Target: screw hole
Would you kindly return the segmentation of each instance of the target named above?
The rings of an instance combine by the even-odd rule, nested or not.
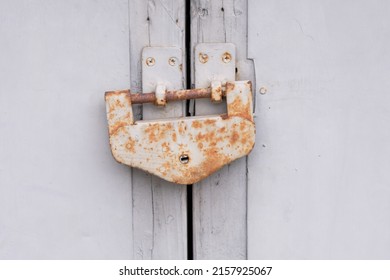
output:
[[[180,154],[179,161],[183,164],[187,164],[189,161],[189,156],[186,154],[182,154],[181,156]]]

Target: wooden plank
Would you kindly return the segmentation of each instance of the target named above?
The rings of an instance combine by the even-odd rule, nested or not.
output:
[[[390,259],[390,133],[389,127],[390,113],[389,77],[390,69],[390,4],[387,0],[364,1],[341,1],[331,0],[326,2],[303,0],[289,2],[280,0],[272,1],[254,0],[250,2],[249,27],[249,52],[256,62],[258,88],[267,87],[267,94],[258,95],[257,143],[249,159],[249,226],[248,237],[249,259]]]
[[[246,158],[242,158],[225,167],[208,178],[193,186],[194,259],[246,259],[247,255],[246,243],[247,227],[247,191]],[[237,64],[237,79],[254,81],[253,63],[247,59],[247,1],[220,0],[216,1],[191,0],[191,45],[193,49],[196,44],[202,42],[228,42],[236,44]],[[226,112],[226,104],[218,105],[212,104],[207,100],[197,100],[195,104],[195,111],[196,115],[216,114]],[[192,53],[192,63],[198,57]],[[194,69],[192,69],[192,81],[194,84]]]
[[[0,62],[1,80],[0,89],[0,259],[132,259],[131,224],[131,178],[129,169],[116,163],[111,154],[108,141],[104,97],[104,92],[109,89],[126,88],[129,82],[128,0],[108,1],[103,0],[37,1],[22,0],[18,1],[4,0],[0,2]]]
[[[187,230],[186,187],[169,183],[156,177],[134,169],[132,176],[133,212],[133,242],[135,259],[187,259]],[[130,14],[130,32],[131,90],[138,92],[142,90],[141,71],[141,51],[144,46],[171,46],[183,48],[183,59],[185,54],[184,49],[185,10],[184,1],[166,0],[153,1],[137,0],[130,0],[129,10]],[[162,117],[183,116],[183,106],[181,102],[174,104],[168,104],[166,109],[157,108],[152,105],[143,105],[143,119],[156,119]],[[161,114],[161,110],[166,111]]]

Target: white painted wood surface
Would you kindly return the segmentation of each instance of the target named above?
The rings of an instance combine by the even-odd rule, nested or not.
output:
[[[186,186],[172,184],[139,170],[133,169],[132,181],[133,207],[133,225],[134,259],[187,259],[187,215]],[[130,21],[131,89],[136,92],[141,92],[142,87],[141,78],[141,51],[144,46],[166,46],[179,47],[183,49],[183,58],[185,54],[184,38],[184,29],[185,25],[184,16],[185,11],[184,0],[164,0],[158,1],[130,0],[129,4]],[[183,116],[183,108],[182,103],[168,104],[166,109],[157,108],[153,105],[143,105],[143,119],[158,119],[163,115],[166,117]],[[165,114],[161,114],[160,110],[165,110]]]
[[[208,178],[193,186],[194,259],[245,259],[247,255],[247,191],[246,158],[241,158],[217,172]],[[254,76],[252,61],[247,60],[247,1],[220,0],[216,1],[191,0],[191,40],[192,50],[197,43],[214,42],[227,42],[236,44],[237,66],[237,80],[253,80]],[[216,113],[226,112],[226,104],[216,105],[207,100],[197,100],[195,107],[196,115],[218,114]],[[192,53],[192,63],[198,57]],[[195,70],[192,69],[192,76]]]
[[[281,1],[249,0],[249,57],[254,58],[257,72],[256,147],[247,161],[240,160],[193,187],[194,258],[199,259],[324,259],[390,259],[390,133],[388,129],[390,95],[388,74],[390,70],[390,5],[386,0],[363,1]],[[46,1],[0,1],[0,259],[185,259],[187,255],[187,221],[186,188],[169,184],[144,173],[116,163],[110,153],[103,95],[106,90],[132,88],[135,92],[141,89],[141,51],[144,46],[184,46],[184,0]],[[253,66],[246,53],[246,0],[191,1],[191,29],[192,47],[198,42],[231,42],[237,45],[238,65],[237,79],[253,79]],[[197,102],[196,115],[215,114],[224,110]],[[144,108],[145,119],[154,119],[155,109]],[[182,115],[182,104],[177,104],[170,115]],[[261,87],[268,89],[264,96],[258,93]],[[143,112],[135,107],[138,119]]]
[[[18,1],[0,1],[0,249],[0,259],[128,259],[132,257],[131,227],[131,178],[129,169],[116,163],[112,158],[109,147],[105,112],[104,91],[110,88],[127,88],[129,83],[128,1],[78,0],[31,1],[22,0]]]
[[[366,1],[311,1],[307,0],[287,1],[252,1],[249,5],[249,53],[255,60],[258,88],[267,87],[266,95],[258,95],[257,110],[257,137],[255,149],[249,157],[248,241],[249,259],[390,259],[390,147],[389,112],[390,96],[390,3],[384,0]]]

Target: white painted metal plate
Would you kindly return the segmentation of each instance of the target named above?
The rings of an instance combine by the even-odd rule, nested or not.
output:
[[[235,66],[236,56],[235,45],[231,43],[201,43],[196,45],[194,58],[195,62],[195,88],[209,87],[212,81],[221,81],[223,86],[228,81],[235,81]]]
[[[157,85],[165,86],[166,90],[175,90],[183,88],[182,59],[182,51],[180,48],[172,47],[144,47],[142,53],[142,91],[145,93],[157,91],[156,90]],[[174,106],[177,104],[168,104],[163,107],[156,107],[152,105],[146,104],[143,106],[153,106],[153,118],[156,119],[166,118],[167,116],[178,115],[182,115],[182,110],[181,106]]]

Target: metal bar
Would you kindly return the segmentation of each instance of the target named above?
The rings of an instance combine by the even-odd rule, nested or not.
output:
[[[166,91],[166,101],[175,101],[192,99],[207,98],[211,98],[211,88],[201,88],[197,89],[190,89],[182,90]],[[156,97],[155,92],[147,93],[133,93],[129,90],[123,90],[119,91],[110,91],[106,92],[106,96],[108,94],[121,93],[125,92],[130,94],[131,102],[133,104],[156,103]],[[222,91],[224,96],[226,95],[226,91],[223,89]]]

